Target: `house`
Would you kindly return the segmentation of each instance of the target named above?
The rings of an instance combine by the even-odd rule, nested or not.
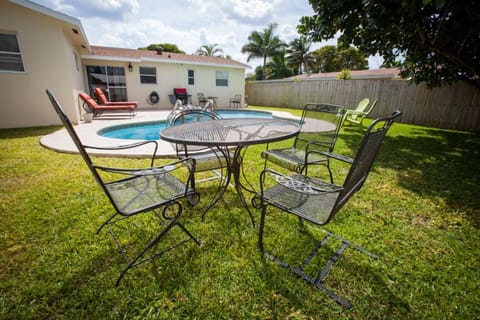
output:
[[[382,69],[366,70],[348,70],[353,79],[400,79],[400,68],[380,68]],[[324,79],[329,80],[333,79],[337,79],[341,72],[329,72],[327,73],[306,73],[294,76],[287,78],[288,79],[302,80],[315,79],[315,80]]]
[[[0,128],[40,126],[58,124],[58,118],[54,113],[45,93],[47,88],[53,92],[69,116],[77,122],[81,119],[81,110],[78,95],[79,91],[93,94],[93,87],[98,86],[107,89],[111,100],[123,100],[138,101],[139,109],[152,107],[166,110],[171,108],[170,96],[176,87],[184,87],[192,96],[193,104],[197,102],[197,93],[202,92],[209,96],[216,96],[218,107],[228,107],[229,99],[237,93],[244,95],[244,81],[247,65],[230,59],[156,51],[150,51],[96,46],[90,45],[80,20],[37,4],[27,0],[1,0],[0,5],[0,93],[2,98],[0,104]],[[160,99],[155,103],[149,98],[154,91]]]

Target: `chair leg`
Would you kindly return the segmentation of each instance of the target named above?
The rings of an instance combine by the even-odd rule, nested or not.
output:
[[[177,202],[174,202],[164,207],[161,215],[155,211],[151,212],[156,215],[159,220],[163,218],[171,221],[160,231],[156,237],[152,240],[141,250],[137,253],[133,259],[130,259],[126,251],[121,244],[119,239],[111,226],[116,223],[127,218],[123,216],[115,220],[114,218],[117,214],[114,215],[101,225],[97,232],[98,233],[102,228],[106,226],[113,239],[116,244],[119,251],[127,265],[120,274],[116,282],[116,286],[118,286],[128,270],[145,262],[152,260],[177,247],[185,243],[190,240],[192,240],[199,246],[201,246],[201,242],[196,239],[178,220],[180,217],[182,212],[182,208],[181,204]],[[164,236],[175,226],[179,227],[188,237],[188,238],[171,245],[168,247],[147,257],[143,257],[147,252],[163,239]],[[171,216],[167,216],[166,209],[172,206],[176,206],[177,210],[175,214]]]
[[[267,205],[263,204],[262,208],[258,239],[258,244],[260,252],[270,260],[289,270],[291,272],[324,292],[331,298],[341,305],[349,309],[353,307],[349,301],[333,292],[333,291],[326,287],[323,281],[332,267],[338,260],[343,252],[349,247],[351,247],[369,256],[374,259],[378,259],[378,256],[375,255],[360,247],[355,245],[344,239],[322,229],[327,235],[317,244],[313,250],[300,265],[294,266],[282,260],[265,250],[263,239],[264,239],[266,212]],[[307,266],[332,237],[334,238],[342,243],[339,249],[335,252],[332,255],[315,277],[311,276],[304,272],[305,267]]]

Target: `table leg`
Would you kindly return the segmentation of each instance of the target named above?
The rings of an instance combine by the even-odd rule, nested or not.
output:
[[[243,158],[242,156],[243,146],[240,146],[235,149],[234,156],[231,163],[231,171],[233,175],[235,188],[240,199],[243,205],[247,211],[250,217],[253,226],[255,229],[255,221],[252,213],[249,207],[244,195],[243,190],[250,191],[250,190],[243,186],[240,180],[240,174],[241,176]]]

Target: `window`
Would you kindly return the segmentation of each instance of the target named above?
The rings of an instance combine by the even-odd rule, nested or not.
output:
[[[156,84],[157,82],[156,72],[156,68],[154,67],[139,67],[140,79],[140,83],[145,84]]]
[[[93,88],[98,87],[102,88],[108,94],[107,98],[111,101],[128,101],[127,96],[125,74],[125,70],[123,67],[101,66],[87,66],[87,74],[90,91],[93,96]]]
[[[216,86],[228,86],[228,72],[224,71],[216,71]]]
[[[194,75],[194,70],[188,70],[188,83],[189,85],[193,85],[195,84]]]
[[[0,33],[0,71],[4,71],[25,72],[24,67],[17,38],[15,34],[10,34]]]

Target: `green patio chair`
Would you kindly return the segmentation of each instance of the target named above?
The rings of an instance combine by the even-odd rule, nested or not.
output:
[[[369,100],[370,99],[366,98],[362,100],[361,100],[355,110],[347,110],[344,117],[344,123],[347,122],[354,124],[361,128],[363,128],[362,122],[371,112],[375,107],[377,102],[377,100],[373,101],[369,106]]]
[[[373,163],[380,149],[387,132],[396,118],[400,116],[401,112],[397,110],[391,116],[375,120],[367,130],[355,157],[351,158],[339,156],[325,151],[324,155],[333,159],[351,164],[350,168],[343,185],[337,185],[318,179],[300,174],[287,176],[270,169],[263,170],[260,176],[260,192],[253,198],[252,202],[257,208],[261,208],[261,217],[258,242],[261,253],[271,260],[286,268],[324,292],[335,301],[348,308],[352,306],[350,302],[332,291],[326,287],[324,280],[333,265],[340,257],[344,250],[351,247],[377,260],[377,256],[328,231],[322,240],[318,239],[318,234],[313,231],[296,233],[286,240],[289,235],[285,223],[296,223],[295,219],[288,219],[281,213],[288,213],[300,219],[300,228],[306,228],[305,222],[318,226],[326,225],[362,186],[366,180]],[[341,245],[337,246],[326,244],[329,239],[340,241]],[[275,255],[266,249],[265,242],[276,251]],[[321,252],[330,253],[331,257],[316,257]],[[266,219],[269,220],[268,237],[264,240],[266,233]],[[267,210],[269,206],[277,210],[269,210],[267,218]],[[316,265],[321,262],[325,263],[323,267]],[[286,262],[291,261],[303,261],[299,263]]]

